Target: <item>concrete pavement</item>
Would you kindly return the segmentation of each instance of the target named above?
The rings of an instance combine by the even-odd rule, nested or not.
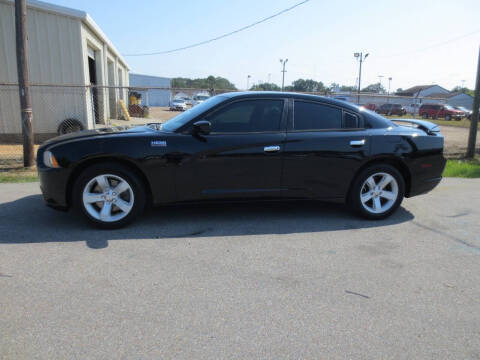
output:
[[[324,359],[480,359],[480,180],[446,179],[430,194],[405,200],[401,209],[391,219],[375,222],[358,219],[341,206],[315,203],[286,203],[177,207],[151,210],[129,228],[113,231],[91,229],[78,214],[58,212],[44,206],[37,184],[0,184],[0,358],[9,359],[174,359]]]

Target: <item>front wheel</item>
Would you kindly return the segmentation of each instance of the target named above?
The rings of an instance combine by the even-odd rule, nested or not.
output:
[[[113,229],[122,227],[132,222],[144,209],[146,199],[145,190],[142,182],[133,170],[125,166],[114,163],[99,163],[87,168],[81,173],[74,186],[73,192],[74,202],[75,206],[80,209],[90,222],[98,227],[106,229]]]
[[[350,194],[350,202],[353,208],[362,216],[369,219],[382,219],[391,215],[400,205],[404,197],[405,189],[405,182],[402,176],[397,169],[390,165],[386,164],[382,165],[374,165],[367,168],[358,175],[353,184]]]

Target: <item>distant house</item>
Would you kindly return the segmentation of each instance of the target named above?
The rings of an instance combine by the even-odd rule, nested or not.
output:
[[[405,90],[400,91],[395,93],[395,95],[399,96],[414,97],[418,97],[418,98],[430,96],[432,94],[446,94],[450,93],[448,90],[438,85],[418,85]]]
[[[168,106],[170,101],[170,91],[171,79],[169,78],[146,75],[130,73],[130,86],[136,89],[132,89],[132,90],[141,94],[141,104],[145,106]]]
[[[465,93],[458,92],[450,93],[434,93],[426,97],[427,98],[441,100],[445,101],[448,105],[455,106],[462,106],[469,109],[473,109],[473,97]]]

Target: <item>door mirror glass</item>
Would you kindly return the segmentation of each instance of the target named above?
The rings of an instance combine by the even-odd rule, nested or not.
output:
[[[206,135],[210,134],[211,130],[211,124],[209,121],[205,120],[201,120],[196,122],[193,124],[194,133],[199,134]]]

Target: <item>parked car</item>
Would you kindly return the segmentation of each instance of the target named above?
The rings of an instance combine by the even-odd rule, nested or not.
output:
[[[369,110],[374,111],[377,109],[377,105],[373,103],[369,103],[363,106],[365,107],[365,108]]]
[[[170,110],[175,111],[185,111],[187,108],[187,104],[186,104],[184,99],[173,99],[171,102],[170,106]]]
[[[37,164],[43,196],[49,206],[64,209],[78,207],[90,222],[103,228],[116,228],[127,224],[139,215],[147,204],[159,205],[192,201],[226,200],[231,201],[308,199],[347,203],[361,215],[370,219],[382,219],[392,214],[399,206],[403,199],[428,192],[440,182],[446,161],[443,155],[444,140],[437,125],[424,120],[399,120],[410,126],[400,126],[375,113],[352,104],[318,96],[283,92],[224,93],[213,97],[164,123],[118,130],[102,129],[84,131],[51,139],[38,148]]]
[[[419,115],[425,119],[430,118],[435,119],[440,118],[444,118],[448,121],[453,119],[456,120],[461,120],[465,116],[463,112],[455,109],[449,105],[439,104],[423,104],[419,109]]]
[[[406,106],[405,107],[406,113],[412,115],[418,115],[418,111],[420,106],[420,104],[417,104],[413,103]]]
[[[185,101],[185,102],[187,106],[190,105],[190,106],[193,105],[193,101],[192,97],[187,97],[189,96],[181,98]]]
[[[375,110],[377,113],[385,115],[393,115],[402,116],[406,114],[406,111],[404,107],[403,108],[401,104],[395,104],[385,103],[387,104],[383,104]]]
[[[193,101],[192,105],[194,106],[200,104],[206,100],[210,98],[210,95],[206,94],[198,94],[193,97]]]
[[[464,117],[466,117],[470,120],[471,120],[473,112],[473,111],[466,108],[462,106],[454,106],[455,109],[463,112],[464,113]]]

